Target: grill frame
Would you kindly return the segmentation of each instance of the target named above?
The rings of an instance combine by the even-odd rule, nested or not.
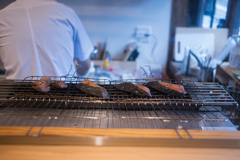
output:
[[[107,99],[97,100],[93,99],[89,100],[63,99],[50,99],[50,100],[38,98],[18,98],[14,97],[10,98],[5,98],[9,92],[13,92],[13,88],[15,88],[22,84],[23,81],[19,81],[19,84],[15,85],[12,89],[8,88],[13,84],[17,84],[14,82],[6,86],[5,85],[0,87],[0,118],[6,122],[6,125],[27,126],[41,126],[41,128],[58,124],[63,128],[65,124],[68,127],[112,128],[146,128],[150,129],[155,128],[155,129],[164,128],[173,129],[178,133],[177,129],[182,129],[187,130],[192,128],[189,126],[196,125],[194,129],[204,129],[200,127],[215,128],[214,122],[220,125],[229,123],[228,118],[224,115],[220,106],[214,105],[220,103],[214,101],[214,97],[209,96],[209,92],[217,88],[220,96],[222,93],[229,94],[217,83],[205,83],[193,82],[199,89],[199,90],[207,88],[202,94],[203,94],[205,98],[203,102],[199,105],[193,101],[190,103],[180,103],[176,101],[162,101],[158,103],[146,102],[139,103],[127,102],[116,102],[110,100],[110,95]],[[33,106],[33,104],[38,102],[41,104],[43,103],[48,105]],[[7,105],[3,103],[14,103],[11,105]],[[225,105],[228,103],[224,103],[225,109],[229,108]],[[86,80],[85,78],[81,78],[82,80]],[[77,126],[70,126],[74,124]],[[42,133],[40,129],[39,134]],[[210,104],[209,101],[213,101]],[[115,122],[109,122],[115,120]],[[29,122],[26,125],[25,122]],[[236,104],[234,100],[232,101]]]
[[[56,80],[60,80],[65,81],[68,85],[68,89],[51,89],[49,93],[43,94],[33,90],[31,86],[32,82],[40,80],[41,76],[31,76],[26,78],[14,89],[12,97],[7,99],[37,99],[53,101],[58,101],[65,100],[69,102],[76,102],[99,103],[109,103],[140,104],[158,104],[167,105],[179,107],[180,106],[195,106],[199,108],[206,105],[223,107],[225,109],[238,109],[238,104],[229,94],[222,86],[217,83],[201,82],[193,82],[189,80],[176,80],[152,79],[131,79],[110,81],[105,79],[89,78],[74,77],[58,76],[49,76],[53,82]],[[152,98],[148,97],[138,97],[132,94],[117,90],[113,85],[125,82],[130,82],[136,84],[146,85],[146,83],[153,80],[156,80],[170,83],[183,85],[188,94],[178,97],[180,96],[171,96],[157,92],[153,89],[150,88],[151,93],[153,96]],[[105,98],[96,97],[96,96],[87,95],[78,89],[76,88],[76,84],[85,80],[89,80],[105,88],[108,92],[108,96]],[[27,85],[24,90],[17,90],[23,86]],[[65,95],[59,95],[59,91],[64,94]],[[27,94],[23,91],[27,89],[28,93]]]

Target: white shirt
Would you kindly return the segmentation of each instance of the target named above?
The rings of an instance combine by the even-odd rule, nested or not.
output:
[[[62,76],[67,74],[70,69],[71,65],[74,67],[73,58],[77,58],[81,61],[87,60],[93,49],[92,44],[85,30],[83,25],[77,15],[73,10],[66,6],[53,0],[18,0],[0,11],[0,57],[6,71],[5,75],[7,79],[23,79],[28,76]],[[76,69],[71,69],[71,73],[72,75]]]

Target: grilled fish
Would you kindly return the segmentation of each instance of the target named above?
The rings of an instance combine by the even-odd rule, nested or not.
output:
[[[120,90],[132,93],[139,96],[143,97],[145,96],[152,97],[150,92],[149,88],[148,88],[144,86],[131,83],[127,82],[123,82],[125,83],[118,84],[114,86],[119,90]]]
[[[50,78],[51,77],[45,76],[43,77],[38,81],[32,83],[32,88],[40,92],[45,93],[49,92],[50,90],[50,85],[52,82]]]
[[[147,83],[148,86],[157,90],[161,92],[162,92],[172,95],[183,95],[187,93],[182,85],[173,84],[164,82],[156,81],[152,81]]]
[[[63,81],[55,81],[52,86],[52,88],[61,89],[67,88],[69,86]]]
[[[34,82],[32,84],[32,88],[40,92],[45,93],[49,92],[50,90],[50,86],[45,84],[46,83],[39,81]]]
[[[88,80],[87,80],[80,82],[76,87],[82,91],[88,94],[104,98],[108,95],[108,93],[106,89]]]
[[[39,81],[46,84],[47,85],[53,84],[52,83],[52,82],[50,78],[51,77],[45,76],[43,76]]]

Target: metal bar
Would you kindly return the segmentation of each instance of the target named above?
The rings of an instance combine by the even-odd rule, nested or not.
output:
[[[147,104],[143,104],[144,108],[147,109],[147,113],[146,114],[148,113],[148,115],[143,114],[146,113],[141,109],[140,105],[139,108],[141,111],[143,115],[143,117],[149,117],[150,115],[150,119],[152,117],[154,117],[151,113],[149,109],[148,108]],[[151,128],[154,128],[153,124],[151,123],[150,122]],[[151,120],[154,122],[155,122],[153,119]]]
[[[204,119],[196,110],[191,107],[192,110],[191,111],[188,106],[187,108],[184,104],[183,107],[185,107],[186,111],[187,109],[189,113],[193,112],[200,116],[200,118],[201,116],[203,120]],[[200,130],[201,128],[197,122],[197,120],[194,120],[198,126],[199,128]],[[196,116],[194,114],[190,114],[194,117]],[[205,123],[205,121],[202,122]],[[196,117],[196,119],[197,119],[197,118]]]
[[[141,106],[140,105],[140,104],[135,105],[139,108],[134,109],[140,111],[139,115],[140,113],[142,116],[137,115],[139,116],[137,117],[149,117],[144,115],[146,114],[143,114],[146,112],[143,111]],[[139,118],[140,123],[145,126],[143,127],[146,128],[154,128],[153,124],[151,123],[150,122],[149,127],[145,122],[144,124],[144,119]],[[149,120],[154,122],[156,121],[153,120]],[[149,114],[151,116],[152,116],[150,112]],[[143,106],[148,107],[146,105]],[[133,106],[135,106],[134,104]]]
[[[15,109],[16,107],[17,109],[16,110],[19,112],[20,112],[20,109],[17,108],[18,106],[24,102],[24,99],[13,108]],[[4,122],[7,123],[11,118],[11,116],[9,116],[9,118]],[[28,102],[29,104],[29,100],[27,103],[23,104],[23,107],[22,105],[21,110]],[[8,113],[14,113],[13,109],[11,112],[10,110]],[[6,112],[6,110],[9,106],[4,109]],[[15,118],[15,120],[16,120],[16,119]]]
[[[33,136],[37,136],[35,137],[39,136],[42,130],[46,125],[50,118],[51,120],[51,117],[50,117],[48,117],[48,118],[44,123],[38,133],[35,135]]]
[[[30,128],[27,132],[26,135],[27,136],[29,136],[29,134],[33,128],[37,123],[40,119],[39,117]]]
[[[192,138],[192,137],[190,133],[188,131],[186,127],[184,127],[184,122],[182,122],[181,118],[180,120],[180,124],[181,124],[183,128],[187,133],[191,140]],[[183,113],[186,118],[188,118],[186,114],[180,109],[182,108],[179,108],[182,113]],[[178,114],[173,107],[174,111],[175,112],[177,113],[178,116]],[[188,122],[187,120],[186,124]],[[191,125],[191,124],[190,123],[190,125]],[[191,128],[192,128],[192,127],[191,126]]]
[[[179,132],[178,133],[178,129],[175,125],[172,120],[170,120],[171,124],[172,124],[173,128],[181,140],[182,139],[183,139]],[[168,112],[167,112],[173,119],[173,114],[172,116],[171,111],[170,113],[167,106],[166,109]]]
[[[80,116],[77,124],[78,125],[82,119],[83,116],[81,116],[82,112],[80,110],[81,110],[82,104],[82,102],[78,107],[77,111],[78,109],[77,113],[77,115],[79,111],[80,111],[80,115],[78,116]]]
[[[153,119],[148,120],[151,121],[155,122],[155,123],[157,126],[157,128],[161,128],[159,125],[162,123],[164,127],[165,126],[166,128],[165,123],[166,122],[163,122],[165,120],[155,119],[152,117],[160,117],[159,113],[157,112],[155,108],[156,106],[156,104],[150,104],[152,105],[148,104],[145,104],[146,108],[147,106],[148,112]],[[152,106],[150,108],[150,110],[148,106]],[[144,114],[144,111],[143,112]]]
[[[72,127],[75,126],[76,127],[78,123],[76,123],[76,119],[75,119],[78,114],[79,110],[80,106],[81,108],[81,102],[80,104],[76,110],[72,115],[72,117],[68,126],[68,127]],[[74,107],[76,103],[75,101],[71,106],[70,110],[72,110]]]

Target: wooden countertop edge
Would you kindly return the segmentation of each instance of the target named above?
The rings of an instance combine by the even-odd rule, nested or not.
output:
[[[75,128],[55,127],[44,127],[41,132],[39,136],[78,136],[82,137],[97,136],[119,137],[132,138],[179,138],[175,130],[171,129],[109,129],[87,128]],[[188,130],[188,131],[194,139],[239,139],[240,141],[240,132],[236,131],[212,131],[192,130]],[[0,136],[25,136],[28,131],[31,127],[6,127],[2,126],[1,128],[0,126]],[[33,136],[39,132],[41,128],[42,127],[34,127],[29,134],[29,136]],[[186,132],[185,130],[178,130],[178,131],[183,138],[188,139],[190,138]]]
[[[225,159],[234,160],[239,160],[240,153],[238,149],[222,149],[216,148],[212,149],[206,148],[199,148],[161,147],[130,147],[104,146],[100,147],[92,146],[62,146],[40,145],[36,146],[32,145],[0,145],[1,155],[1,159],[8,160],[24,160],[28,159],[47,160],[55,160],[53,159],[62,160],[68,160],[66,159],[77,160],[83,159],[92,160],[130,160],[135,159],[139,160],[154,159],[162,159],[166,160],[170,159],[191,160],[201,160],[205,159],[218,160],[227,160]]]

